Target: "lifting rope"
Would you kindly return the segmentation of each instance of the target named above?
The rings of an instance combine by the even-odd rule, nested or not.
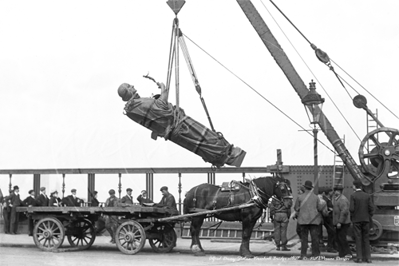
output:
[[[330,61],[331,61],[340,69],[369,94],[389,112],[397,118],[399,119],[399,117],[386,106],[369,91],[335,62],[331,59],[329,58],[328,54],[321,50],[322,49],[317,48],[317,46],[310,42],[306,37],[291,21],[279,8],[272,0],[269,1],[276,7],[276,8],[287,20],[300,34],[311,46],[314,51],[315,49],[316,56],[319,60],[327,66],[329,67],[329,68],[335,75],[341,84],[348,94],[351,99],[353,99],[352,98],[343,83],[342,80],[347,84],[358,94],[359,94],[351,85],[340,76],[336,73]],[[263,6],[267,9],[265,5],[264,5],[262,0],[262,2]]]
[[[190,73],[194,86],[199,96],[204,109],[212,131],[216,132],[215,130],[204,99],[202,96],[202,91],[190,56],[188,50],[187,46],[185,42],[183,33],[179,27],[179,21],[176,15],[173,22],[170,48],[169,55],[168,68],[167,75],[166,90],[169,94],[170,85],[172,77],[173,69],[174,64],[175,81],[176,95],[176,110],[179,110],[180,102],[179,100],[180,96],[179,63],[179,46],[182,51]]]

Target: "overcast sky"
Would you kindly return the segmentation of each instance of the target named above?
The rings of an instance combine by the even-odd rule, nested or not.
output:
[[[165,82],[169,52],[170,38],[174,14],[164,1],[88,1],[0,1],[0,118],[1,124],[0,169],[53,168],[168,167],[210,167],[198,156],[169,141],[150,139],[150,131],[127,118],[123,113],[124,104],[115,91],[121,83],[127,82],[135,85],[142,97],[158,93],[156,85],[142,76],[148,73],[158,81]],[[397,17],[399,2],[394,0],[377,1],[365,0],[338,1],[294,0],[274,0],[277,4],[309,40],[328,53],[330,57],[395,113],[399,115],[398,98],[399,21]],[[265,166],[276,163],[276,149],[282,149],[284,165],[313,165],[313,138],[192,43],[185,39],[194,64],[214,126],[231,143],[244,149],[247,154],[242,166]],[[228,0],[188,0],[178,16],[182,32],[303,127],[310,130],[309,122],[301,101],[263,44],[236,1]],[[317,90],[326,100],[322,109],[340,136],[345,137],[346,145],[357,162],[360,142],[329,99],[327,92],[361,139],[367,134],[365,111],[354,108],[347,93],[329,69],[318,61],[309,45],[278,12],[269,1],[253,0],[255,5],[287,54],[305,83],[318,79]],[[209,127],[207,119],[184,62],[181,57],[181,86],[180,105],[189,116]],[[366,96],[372,111],[378,110],[379,118],[387,127],[398,128],[398,120],[355,83],[351,82],[358,92]],[[319,164],[333,164],[334,154],[319,144]],[[312,70],[308,70],[275,23],[268,10]],[[175,102],[174,88],[169,96],[171,103]],[[332,148],[324,136],[319,134],[321,141]],[[357,93],[347,86],[349,92],[353,98]],[[337,66],[337,73],[347,78]]]

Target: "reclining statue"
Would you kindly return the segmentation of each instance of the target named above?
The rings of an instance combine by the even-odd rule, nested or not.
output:
[[[156,97],[140,97],[136,89],[131,85],[124,83],[118,87],[118,94],[126,104],[124,109],[126,114],[129,118],[152,131],[151,137],[156,140],[158,136],[171,141],[202,157],[205,162],[208,162],[217,167],[223,166],[225,164],[240,167],[247,152],[228,143],[220,133],[214,132],[185,114],[183,109],[175,106],[168,102],[168,91],[163,83],[157,83],[161,90],[161,94]]]

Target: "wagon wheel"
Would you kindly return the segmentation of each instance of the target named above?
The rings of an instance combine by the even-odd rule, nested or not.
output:
[[[115,241],[117,246],[120,251],[124,253],[129,255],[133,255],[140,251],[143,247],[145,243],[146,237],[145,232],[142,226],[138,222],[134,221],[128,221],[121,224],[117,229],[115,235]]]
[[[34,228],[33,234],[33,238],[35,243],[37,247],[45,251],[50,251],[55,250],[61,246],[64,240],[65,233],[64,228],[61,222],[58,219],[50,217],[52,218],[44,218],[37,222]]]
[[[369,231],[369,240],[373,241],[378,240],[381,236],[383,232],[383,229],[381,223],[378,221],[373,219],[372,222],[372,224],[370,224],[370,229],[374,229]]]
[[[71,246],[75,247],[79,247],[82,249],[87,249],[91,247],[94,242],[96,237],[96,233],[93,225],[91,221],[87,219],[81,219],[83,220],[73,221],[71,225],[68,229],[73,233],[67,235],[68,242],[69,242]]]
[[[173,227],[172,226],[168,224],[163,224],[165,225],[160,225],[152,229],[160,237],[150,238],[149,237],[149,242],[151,247],[155,252],[160,253],[165,253],[169,252],[175,247],[177,238],[176,234]]]
[[[360,162],[365,170],[373,176],[377,178],[388,175],[391,178],[395,178],[399,177],[399,130],[396,129],[383,127],[375,130],[367,134],[361,143],[359,150],[359,156]],[[367,141],[371,141],[374,146],[369,152],[367,149]]]

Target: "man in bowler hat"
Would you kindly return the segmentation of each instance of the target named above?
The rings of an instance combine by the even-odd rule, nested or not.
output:
[[[19,215],[16,210],[16,208],[22,205],[22,202],[20,198],[19,192],[19,188],[18,186],[14,186],[13,188],[14,192],[11,198],[11,202],[10,206],[11,208],[10,227],[10,234],[17,234],[18,228],[19,219]]]
[[[365,262],[372,263],[371,258],[369,239],[369,234],[370,226],[373,226],[372,218],[374,211],[374,207],[372,201],[371,195],[362,191],[362,184],[360,180],[354,180],[353,185],[355,191],[350,198],[350,210],[351,218],[353,225],[353,230],[355,238],[356,248],[356,253],[357,255],[354,261],[357,263]]]
[[[313,193],[313,185],[311,181],[306,181],[304,185],[305,191],[303,194],[299,195],[295,203],[294,209],[298,214],[298,223],[300,224],[301,232],[301,252],[299,260],[303,260],[306,256],[306,254],[308,247],[308,235],[310,231],[312,243],[312,257],[316,257],[320,255],[319,242],[319,227],[322,218],[320,213],[323,207],[319,197]]]
[[[35,198],[35,194],[34,190],[29,190],[29,196],[23,200],[22,205],[30,207],[37,206],[38,206],[38,203],[36,199]],[[28,223],[28,232],[29,236],[32,236],[33,234],[33,219],[30,217],[29,216]]]

